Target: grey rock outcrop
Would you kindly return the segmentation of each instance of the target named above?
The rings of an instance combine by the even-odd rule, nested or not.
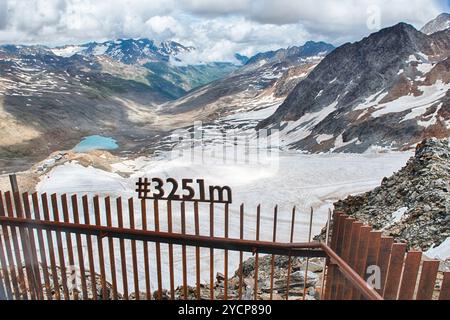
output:
[[[405,167],[389,178],[384,178],[380,186],[370,192],[357,196],[352,196],[335,204],[335,210],[341,211],[371,225],[378,230],[383,230],[386,235],[393,236],[397,241],[408,242],[411,249],[427,250],[434,246],[438,246],[450,236],[450,148],[448,140],[427,139],[417,146],[415,156],[410,159]]]

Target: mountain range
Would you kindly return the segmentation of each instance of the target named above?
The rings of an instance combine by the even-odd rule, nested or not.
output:
[[[445,30],[449,28],[450,28],[450,14],[448,13],[443,13],[431,21],[426,24],[420,31],[428,35],[441,31]]]
[[[202,121],[220,127],[253,130],[257,128],[280,128],[283,147],[312,152],[364,152],[372,147],[404,150],[428,136],[443,137],[450,135],[450,32],[448,14],[442,14],[419,31],[404,22],[381,30],[355,43],[347,43],[337,48],[327,43],[310,41],[300,46],[259,53],[250,58],[236,53],[234,62],[220,62],[189,64],[185,58],[197,50],[172,41],[158,42],[146,39],[128,39],[51,48],[43,46],[0,46],[0,165],[22,167],[57,150],[71,149],[83,136],[98,134],[112,136],[118,140],[122,152],[135,154],[152,152],[171,130],[192,125],[193,121]]]
[[[345,44],[332,52],[302,81],[296,86],[275,113],[260,123],[258,127],[279,126],[286,144],[292,147],[313,152],[332,151],[363,152],[372,146],[377,146],[398,149],[409,148],[427,136],[446,137],[450,134],[450,99],[450,29],[427,35],[404,23],[381,30],[358,42]]]

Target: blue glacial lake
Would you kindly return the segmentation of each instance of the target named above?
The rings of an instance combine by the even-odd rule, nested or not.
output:
[[[113,138],[105,137],[97,135],[92,135],[94,136],[89,136],[84,138],[81,142],[74,147],[73,151],[78,153],[82,153],[87,152],[94,150],[113,150],[118,148],[119,147],[117,143]]]

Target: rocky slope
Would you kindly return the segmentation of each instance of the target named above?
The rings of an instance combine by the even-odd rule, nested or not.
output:
[[[394,237],[398,241],[407,241],[411,248],[426,251],[432,247],[441,245],[450,235],[450,149],[449,140],[427,139],[417,146],[415,156],[410,159],[405,167],[391,177],[383,179],[381,186],[370,192],[357,196],[352,196],[335,204],[335,210],[341,211],[353,216],[359,220],[369,224],[378,230],[383,230],[386,234]]]
[[[156,106],[186,94],[189,90],[224,76],[237,68],[237,64],[225,63],[216,63],[201,65],[185,65],[177,57],[192,50],[174,42],[158,43],[146,39],[111,41],[100,44],[94,43],[78,46],[69,46],[52,49],[42,46],[18,46],[8,45],[0,46],[0,165],[1,171],[16,171],[26,169],[30,164],[45,158],[53,151],[70,149],[78,143],[82,137],[97,134],[113,136],[120,140],[120,145],[129,152],[146,148],[158,133],[172,126],[155,115]],[[137,142],[146,140],[144,144]]]
[[[91,59],[98,57],[108,58],[116,62],[127,65],[139,66],[148,71],[147,77],[148,81],[154,84],[161,83],[168,85],[173,98],[178,98],[187,92],[198,87],[223,77],[239,67],[243,63],[237,58],[235,63],[227,62],[195,63],[194,64],[183,61],[184,56],[191,53],[194,54],[196,49],[192,47],[187,47],[173,41],[158,42],[144,38],[142,39],[122,39],[100,43],[93,42],[81,45],[71,45],[52,49],[52,52],[63,57],[71,57],[75,55],[82,55]],[[175,88],[170,89],[169,83]]]
[[[341,46],[328,55],[305,79],[299,83],[276,112],[258,126],[261,127],[281,127],[284,145],[313,152],[329,151],[348,152],[363,152],[373,145],[390,148],[403,149],[414,145],[425,137],[433,136],[443,138],[450,134],[450,71],[449,67],[450,45],[450,29],[429,35],[424,34],[408,24],[402,23],[382,30],[358,42]]]
[[[422,32],[429,35],[437,32],[445,30],[449,28],[450,28],[450,14],[448,13],[445,13],[441,14],[435,19],[427,23],[421,30],[421,32]]]
[[[263,108],[269,98],[273,100],[281,100],[278,105],[296,85],[309,74],[314,67],[330,52],[335,48],[331,45],[321,42],[310,42],[302,46],[261,53],[249,59],[245,65],[228,76],[193,91],[184,97],[174,102],[170,102],[162,108],[173,114],[183,114],[194,111],[202,110],[202,120],[208,119],[214,120],[238,110],[248,110],[247,105]]]

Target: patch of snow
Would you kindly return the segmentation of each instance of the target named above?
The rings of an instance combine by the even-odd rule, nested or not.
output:
[[[324,90],[322,90],[316,95],[315,99],[316,99],[322,95]]]
[[[410,55],[407,61],[405,62],[407,63],[416,62],[420,62],[415,55]]]
[[[344,142],[343,139],[343,134],[340,134],[336,139],[335,141],[334,148],[333,147],[330,151],[332,152],[336,150],[346,146],[353,143],[357,143],[357,145],[359,141],[358,138],[355,138],[347,142]]]
[[[325,141],[332,139],[334,137],[333,135],[325,134],[320,134],[322,135],[318,135],[316,138],[317,143],[319,144]]]
[[[269,170],[256,164],[219,164],[207,158],[204,163],[188,162],[176,157],[172,158],[167,155],[157,159],[151,158],[123,161],[115,167],[121,171],[134,172],[129,178],[124,178],[117,174],[73,163],[66,164],[55,168],[42,178],[36,189],[40,193],[61,193],[99,195],[102,204],[105,195],[120,196],[124,199],[135,196],[135,182],[138,177],[185,178],[188,172],[189,176],[204,178],[208,185],[229,185],[233,191],[233,205],[230,205],[229,228],[231,238],[239,238],[239,203],[245,203],[245,239],[254,239],[256,222],[256,205],[261,202],[261,241],[272,241],[273,206],[279,204],[278,242],[289,242],[291,215],[292,206],[296,205],[298,212],[295,228],[294,242],[305,241],[308,233],[309,213],[310,207],[314,207],[313,233],[317,235],[326,223],[327,213],[333,202],[349,195],[368,191],[379,185],[381,179],[392,174],[403,166],[412,153],[398,153],[369,155],[351,154],[305,155],[298,152],[280,152],[278,170]],[[182,260],[181,249],[177,247],[174,251],[175,285],[182,284]],[[209,250],[201,250],[201,282],[207,282],[209,278]],[[224,235],[223,207],[217,206],[214,228],[217,236]],[[186,209],[187,233],[192,235],[195,231],[193,206],[188,204]],[[180,232],[181,222],[179,213],[179,203],[173,203],[173,227],[175,232]],[[187,256],[188,274],[195,274],[195,249],[188,248]],[[166,204],[160,203],[160,225],[163,232],[167,230]],[[209,219],[200,219],[200,235],[209,235]],[[218,250],[215,256],[215,267],[218,271],[223,269],[223,253]],[[239,255],[229,254],[229,266],[231,270],[237,269],[239,262]],[[156,290],[157,269],[152,263],[151,272],[151,282],[152,290]],[[163,287],[169,288],[169,271],[163,268]],[[168,247],[162,244],[162,264],[167,265]],[[142,266],[143,249],[139,244],[137,249],[138,263]],[[136,228],[142,228],[141,214],[135,214]],[[139,281],[144,284],[145,276],[143,269],[139,269]],[[132,270],[132,256],[127,256],[127,270]],[[208,206],[200,204],[200,213],[209,212]],[[153,226],[153,214],[148,214],[149,227]],[[154,246],[149,246],[149,255],[155,256]],[[124,215],[124,225],[129,226],[128,215]],[[117,226],[117,217],[113,215],[112,226]],[[120,265],[120,251],[116,256],[116,264]],[[121,283],[121,275],[117,274],[117,283]],[[136,199],[135,208],[141,207]],[[126,252],[131,253],[128,243]],[[96,249],[93,256],[98,257]],[[105,267],[109,268],[108,260]]]
[[[308,137],[311,133],[314,127],[321,122],[326,118],[332,113],[337,110],[337,106],[339,102],[339,96],[335,102],[326,107],[319,111],[312,113],[308,113],[303,116],[298,120],[293,122],[288,122],[286,127],[280,132],[281,136],[282,145],[288,145],[296,142]]]
[[[438,259],[444,261],[449,260],[450,258],[450,237],[449,237],[440,245],[438,247],[434,247],[434,246],[424,253],[425,256],[431,259]]]
[[[417,65],[417,70],[423,74],[427,74],[428,73],[433,69],[434,65],[431,63],[421,63]]]
[[[381,90],[366,98],[364,102],[355,107],[354,110],[364,110],[374,106],[378,105],[381,100],[388,94],[387,92],[383,93],[384,90]]]
[[[70,57],[84,50],[84,48],[80,46],[66,46],[68,47],[58,48],[51,49],[51,50],[55,55],[63,57]]]
[[[393,101],[383,104],[379,104],[376,111],[372,113],[372,117],[379,117],[386,114],[393,113],[397,113],[416,108],[423,107],[428,108],[441,99],[446,95],[448,90],[450,90],[450,83],[446,84],[440,80],[433,85],[429,86],[422,86],[417,88],[424,93],[420,96],[416,97],[412,95],[403,96]]]
[[[108,46],[105,44],[101,45],[97,45],[93,51],[93,55],[97,55],[96,56],[100,55],[104,55],[107,50],[108,50]]]
[[[417,122],[418,124],[419,125],[426,128],[437,123],[437,120],[438,114],[443,105],[442,103],[441,103],[433,114],[429,116],[429,120],[422,120]]]
[[[396,211],[397,212],[392,213],[392,223],[397,223],[401,221],[405,215],[408,210],[408,208],[407,207],[403,207]]]

